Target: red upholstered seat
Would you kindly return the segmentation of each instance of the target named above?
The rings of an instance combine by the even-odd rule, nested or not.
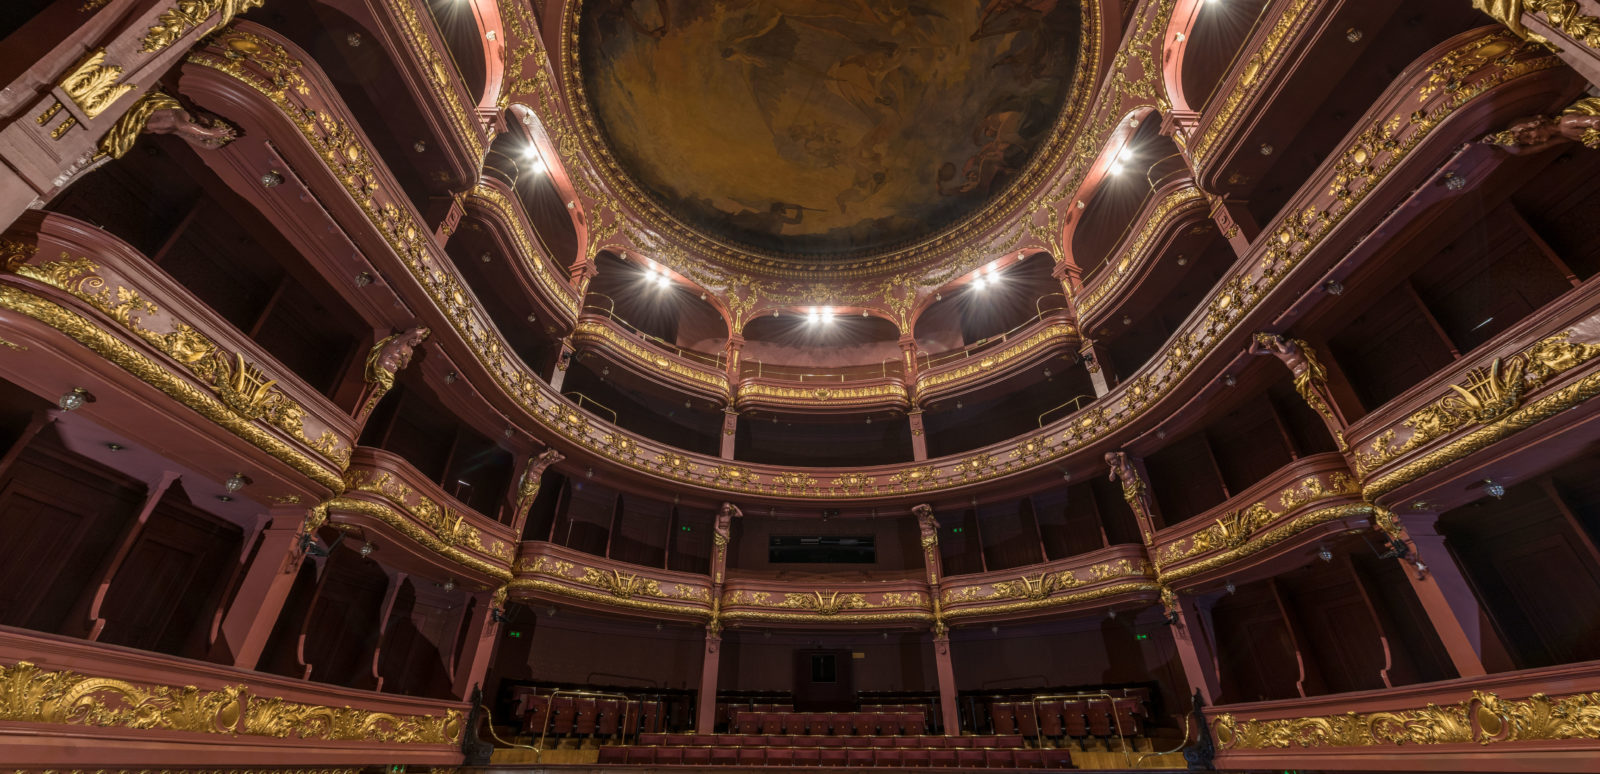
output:
[[[760,766],[766,764],[766,758],[767,748],[763,747],[740,747],[737,752],[738,754],[737,759],[740,766]]]
[[[760,723],[760,728],[759,733],[770,735],[779,735],[784,733],[784,713],[768,713],[759,713]]]
[[[991,723],[994,734],[1010,734],[1015,732],[1015,707],[1013,702],[993,702],[990,707]]]
[[[668,735],[653,733],[639,733],[635,739],[635,743],[641,745],[657,746],[667,744]]]
[[[1099,737],[1105,737],[1113,735],[1111,718],[1112,712],[1109,700],[1104,699],[1091,699],[1086,702],[1085,712],[1090,734]]]
[[[720,746],[736,747],[748,741],[746,737],[736,734],[715,734],[708,743]]]
[[[819,762],[821,766],[842,766],[846,764],[847,758],[847,751],[842,748],[819,748],[820,759]]]
[[[639,708],[642,730],[646,732],[661,732],[662,708],[660,700],[648,700],[643,702]]]
[[[1045,758],[1043,750],[1033,749],[1013,750],[1013,765],[1017,768],[1045,768]]]
[[[965,767],[968,766],[976,766],[980,767],[985,765],[986,757],[986,751],[981,749],[965,749],[957,751],[957,765]]]
[[[901,751],[902,760],[902,764],[907,767],[926,767],[930,765],[932,751],[925,749],[907,749]]]
[[[708,747],[686,747],[682,749],[681,763],[685,765],[705,765],[711,763],[712,753],[712,748]]]
[[[1024,746],[1024,738],[1019,734],[1010,734],[1012,735],[997,736],[990,739],[981,744],[975,744],[975,746],[992,747],[1019,748]]]
[[[739,761],[739,749],[735,747],[713,747],[711,750],[711,763],[714,765],[736,765]]]
[[[798,766],[816,766],[820,765],[821,759],[821,751],[816,748],[798,748],[794,750],[794,764]]]
[[[602,757],[605,751],[611,749],[622,749],[626,751],[626,763],[651,765],[656,762],[658,747],[631,746],[622,748],[601,747]]]
[[[604,764],[621,764],[627,762],[635,762],[628,759],[632,750],[648,750],[652,748],[603,747],[599,749],[598,762]]]
[[[666,747],[660,747],[655,749],[655,763],[659,765],[677,765],[682,763],[686,748]]]
[[[682,746],[692,744],[693,735],[685,734],[664,734],[662,744],[677,746]]]
[[[1141,734],[1143,730],[1142,723],[1142,707],[1133,699],[1119,699],[1114,702],[1116,721],[1121,732],[1125,736],[1131,736]]]
[[[621,713],[623,701],[612,698],[604,698],[597,701],[596,731],[600,736],[608,738],[617,735],[621,727]]]
[[[595,697],[578,697],[574,703],[574,710],[573,733],[582,736],[589,736],[595,734],[597,727],[597,703]]]
[[[952,736],[944,737],[944,746],[951,749],[966,748],[970,748],[974,745],[975,737]]]
[[[1062,716],[1066,736],[1083,737],[1088,735],[1087,724],[1085,716],[1086,706],[1083,701],[1063,701],[1062,706]]]
[[[545,730],[549,708],[549,697],[529,696],[525,700],[527,709],[524,726],[524,732],[536,736]]]
[[[931,767],[943,767],[947,768],[956,766],[958,762],[958,751],[951,749],[937,749],[929,751]]]
[[[834,713],[829,716],[829,725],[833,734],[842,736],[854,733],[853,723],[854,719],[853,715],[845,713]]]
[[[860,735],[872,735],[877,733],[881,727],[884,733],[891,733],[881,722],[881,715],[869,713],[860,713],[852,716],[853,733]]]
[[[835,737],[816,737],[816,742],[819,747],[832,748],[840,748],[844,746],[847,741],[843,738]]]
[[[874,750],[871,748],[847,748],[847,765],[856,766],[871,766],[874,762]]]
[[[873,751],[874,766],[902,766],[902,751],[897,749],[890,749],[878,748]]]
[[[898,717],[898,722],[899,732],[904,735],[919,735],[923,733],[925,729],[925,721],[923,717],[917,714],[911,713],[901,713]]]
[[[1018,702],[1015,706],[1015,718],[1017,726],[1017,731],[1027,738],[1037,738],[1039,734],[1039,725],[1033,702]]]
[[[1038,709],[1040,728],[1042,735],[1053,738],[1059,738],[1064,734],[1064,728],[1061,711],[1062,703],[1058,700],[1038,702]]]
[[[1047,768],[1064,769],[1074,768],[1070,751],[1066,749],[1047,749],[1040,751],[1044,764]]]
[[[863,740],[864,746],[868,746],[876,748],[891,748],[895,747],[898,740],[892,737],[882,736],[874,736]]]
[[[828,715],[824,714],[808,714],[803,716],[806,729],[806,733],[817,735],[827,735],[829,732],[829,725],[830,719]]]
[[[1014,755],[1016,751],[1008,749],[988,749],[984,751],[984,765],[993,768],[1010,768],[1015,766]]]
[[[743,735],[750,735],[764,733],[762,726],[762,715],[755,713],[741,712],[736,714],[734,726],[729,729]]]
[[[818,746],[819,740],[815,737],[802,735],[800,736],[794,736],[786,737],[787,743],[793,746],[804,748]]]
[[[569,735],[573,732],[574,724],[574,699],[570,696],[558,696],[551,701],[549,733],[559,736]]]
[[[789,747],[771,746],[766,749],[766,756],[765,760],[767,765],[793,765],[795,750]]]

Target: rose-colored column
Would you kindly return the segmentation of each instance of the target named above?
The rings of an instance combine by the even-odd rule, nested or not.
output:
[[[214,660],[245,669],[254,669],[291,589],[304,558],[299,543],[306,512],[305,506],[289,505],[269,508],[270,521],[263,531],[259,545],[221,622],[220,634],[211,654]]]
[[[696,718],[696,732],[704,734],[714,733],[716,724],[716,699],[720,658],[720,625],[713,621],[706,630],[703,661]]]
[[[1244,256],[1249,252],[1251,243],[1259,236],[1260,229],[1243,201],[1210,195],[1211,206],[1210,215],[1232,247],[1237,255]]]
[[[723,459],[733,460],[735,451],[738,413],[730,407],[724,409],[724,420],[722,426],[721,442],[719,456]]]
[[[1437,513],[1418,513],[1398,516],[1402,538],[1410,543],[1413,549],[1412,555],[1398,561],[1460,676],[1467,677],[1487,674],[1484,664],[1486,653],[1492,657],[1504,652],[1504,648],[1491,628],[1482,625],[1483,617],[1479,603],[1468,581],[1446,546],[1445,538],[1436,531]],[[1417,570],[1417,562],[1423,563],[1424,570]]]
[[[923,411],[919,409],[912,409],[908,414],[908,422],[914,461],[926,461],[928,457],[923,415]]]
[[[560,343],[560,347],[552,373],[548,381],[552,389],[558,392],[562,389],[567,371],[572,359],[575,350],[569,337],[564,337]]]
[[[959,716],[957,708],[957,691],[950,657],[948,630],[942,616],[940,581],[942,577],[942,559],[938,542],[938,525],[931,506],[927,504],[918,504],[911,509],[918,523],[930,598],[934,612],[933,641],[938,679],[941,716],[946,734],[959,734]]]
[[[470,697],[474,686],[480,684],[492,660],[493,649],[497,641],[498,624],[496,617],[498,607],[488,595],[482,594],[477,596],[478,609],[469,620],[461,658],[454,673],[453,694],[463,701]]]
[[[960,723],[956,699],[957,690],[950,653],[950,643],[948,632],[942,630],[942,622],[933,639],[937,676],[938,680],[941,714],[945,735],[960,735]]]
[[[1217,663],[1210,628],[1209,603],[1203,607],[1197,599],[1178,597],[1176,606],[1177,620],[1172,628],[1175,646],[1191,691],[1198,691],[1208,706],[1214,704],[1220,691]]]
[[[126,528],[113,551],[100,570],[98,582],[89,588],[93,590],[80,600],[74,610],[83,611],[81,618],[75,613],[69,616],[69,627],[68,632],[74,631],[91,641],[97,641],[107,622],[101,615],[103,606],[111,586],[158,504],[171,485],[180,478],[176,471],[164,471],[161,478],[149,486],[143,506],[135,519]]]

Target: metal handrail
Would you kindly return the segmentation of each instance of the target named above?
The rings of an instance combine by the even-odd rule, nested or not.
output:
[[[486,705],[479,703],[479,708],[483,710],[485,719],[491,736],[495,741],[506,747],[527,749],[531,749],[539,752],[537,747],[533,746],[509,742],[501,738],[495,730],[490,708]],[[472,731],[476,734],[476,728]]]
[[[547,700],[547,705],[543,727],[538,742],[534,747],[536,754],[536,762],[542,762],[543,745],[548,732],[553,712],[553,700],[558,695],[565,695],[583,697],[606,698],[617,698],[623,700],[623,718],[621,726],[621,742],[626,745],[627,737],[627,719],[631,708],[630,704],[633,700],[625,694],[588,691],[573,689],[556,689],[546,696]]]
[[[608,310],[585,304],[583,312],[601,315],[623,327],[627,331],[655,345],[669,350],[677,356],[721,369],[725,367],[724,357],[719,354],[714,356],[691,350],[687,350],[670,343],[659,337],[641,330],[616,314],[614,300],[600,293],[591,293],[590,295],[603,297],[612,304]]]
[[[1135,760],[1135,767],[1142,766],[1143,761],[1147,758],[1154,756],[1165,755],[1181,751],[1187,746],[1191,729],[1192,717],[1192,713],[1184,713],[1184,735],[1179,745],[1171,750],[1163,751],[1151,751],[1143,754]]]
[[[760,359],[746,359],[741,366],[740,373],[741,378],[752,376],[756,378],[774,377],[794,379],[801,382],[814,381],[839,382],[884,378],[904,375],[904,369],[900,366],[898,358],[885,358],[879,363],[880,369],[878,375],[857,376],[844,369],[831,373],[817,373],[790,371],[767,367]],[[888,367],[891,363],[896,365],[895,373],[891,373]],[[847,367],[865,370],[871,366]],[[747,366],[754,363],[753,373]]]
[[[1121,729],[1120,720],[1116,706],[1116,698],[1106,692],[1092,693],[1039,695],[1033,696],[1031,700],[1035,715],[1035,724],[1038,729],[1038,742],[1042,747],[1042,724],[1038,722],[1039,706],[1039,701],[1054,700],[1104,698],[1111,704],[1111,717],[1114,729],[1117,735],[1126,762],[1132,769],[1131,752]]]
[[[1048,415],[1062,408],[1069,406],[1073,406],[1073,411],[1079,411],[1082,407],[1081,401],[1087,400],[1091,402],[1095,399],[1095,396],[1089,395],[1079,395],[1069,401],[1047,410],[1039,415],[1037,419],[1039,428],[1044,427],[1044,418]]]
[[[1032,326],[1050,312],[1060,311],[1063,307],[1045,310],[1039,308],[1039,300],[1036,300],[1036,315],[1002,333],[982,339],[959,350],[943,353],[936,356],[928,353],[922,353],[922,369],[926,370],[935,366],[971,357],[975,353],[993,345],[1005,342],[1015,335]],[[1051,295],[1064,295],[1056,293],[1040,296],[1040,300]]]
[[[574,398],[578,406],[582,408],[586,402],[596,408],[606,411],[611,415],[613,424],[618,424],[618,413],[580,392],[574,391],[563,393],[564,397]]]
[[[1109,264],[1111,260],[1122,252],[1118,248],[1124,245],[1135,225],[1145,222],[1139,215],[1154,201],[1153,195],[1158,190],[1157,181],[1164,186],[1174,174],[1187,174],[1189,170],[1186,165],[1164,175],[1155,182],[1150,181],[1150,172],[1161,162],[1171,158],[1181,157],[1181,153],[1175,153],[1153,161],[1145,173],[1145,178],[1150,187],[1150,193],[1145,195],[1134,215],[1111,245],[1106,255],[1090,267],[1082,269],[1081,275],[1086,281],[1103,267]]]

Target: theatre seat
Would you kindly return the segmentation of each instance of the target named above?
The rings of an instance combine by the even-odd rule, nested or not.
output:
[[[773,746],[765,749],[765,760],[767,765],[777,765],[784,766],[793,765],[796,751],[791,747]]]
[[[1014,765],[1014,750],[989,749],[984,751],[984,765],[991,768],[1012,768]]]
[[[1020,702],[1015,705],[1016,730],[1027,738],[1037,738],[1039,734],[1039,724],[1034,704],[1030,702]]]
[[[739,749],[735,747],[713,747],[711,750],[711,758],[710,763],[714,765],[737,765],[739,761]]]
[[[1088,735],[1088,731],[1085,713],[1086,708],[1083,701],[1063,701],[1062,706],[1062,715],[1064,726],[1064,731],[1067,736],[1080,738]]]
[[[626,760],[627,764],[640,764],[651,765],[657,762],[657,753],[659,748],[651,747],[634,746],[623,748],[627,751]],[[602,753],[609,749],[619,749],[602,747]]]
[[[991,724],[995,734],[1010,734],[1015,732],[1015,705],[1011,702],[993,702],[990,708]]]
[[[950,749],[937,749],[929,751],[930,755],[930,762],[932,767],[953,767],[958,765],[958,750]]]
[[[1094,736],[1101,737],[1113,736],[1111,717],[1112,710],[1109,701],[1102,699],[1091,699],[1086,702],[1085,712],[1088,723],[1089,733]]]
[[[1038,711],[1040,730],[1044,736],[1052,738],[1060,738],[1064,732],[1064,728],[1061,710],[1062,703],[1058,700],[1039,702]]]
[[[1045,768],[1044,750],[1030,749],[1012,751],[1013,765],[1017,768]]]
[[[762,713],[760,723],[759,733],[767,735],[779,735],[784,733],[784,722],[783,715],[779,713]]]
[[[621,714],[624,705],[619,699],[605,698],[597,701],[596,733],[605,739],[616,736],[622,727]]]
[[[682,751],[681,761],[683,765],[706,765],[712,762],[712,748],[706,747],[684,747]]]
[[[846,765],[847,759],[847,752],[842,748],[819,748],[820,757],[819,762],[822,767]]]
[[[742,747],[737,749],[737,760],[739,765],[744,766],[760,766],[765,764],[767,749],[763,747]]]
[[[599,749],[598,762],[602,764],[619,764],[633,762],[629,758],[632,750],[639,749],[650,749],[646,748],[603,747]]]
[[[820,714],[803,715],[806,726],[806,732],[813,735],[824,736],[829,733],[829,716]]]
[[[875,749],[869,748],[850,748],[846,750],[847,754],[846,761],[847,765],[856,766],[873,766]]]
[[[661,747],[655,749],[655,763],[659,765],[677,765],[682,763],[684,754],[686,748],[666,747]]]
[[[597,729],[597,700],[593,697],[578,697],[574,703],[574,710],[573,733],[582,736],[593,736]]]
[[[980,767],[985,765],[986,759],[985,750],[977,749],[964,749],[956,751],[957,759],[957,765],[965,767],[972,766]]]
[[[874,765],[879,766],[902,766],[902,751],[897,749],[891,749],[879,748],[873,750],[873,757]]]
[[[902,764],[907,767],[926,767],[930,765],[932,751],[927,749],[909,749],[901,751],[901,756]]]
[[[821,755],[822,751],[814,747],[812,748],[799,748],[794,751],[794,764],[798,766],[818,766],[821,762]]]

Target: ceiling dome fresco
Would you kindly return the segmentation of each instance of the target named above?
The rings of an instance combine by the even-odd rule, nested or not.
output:
[[[587,104],[616,163],[658,207],[683,224],[720,242],[788,256],[855,256],[904,246],[954,226],[1005,192],[1051,135],[1073,88],[1081,32],[1080,5],[1072,0],[732,0],[717,2],[656,0],[587,0],[579,20],[578,56]]]

